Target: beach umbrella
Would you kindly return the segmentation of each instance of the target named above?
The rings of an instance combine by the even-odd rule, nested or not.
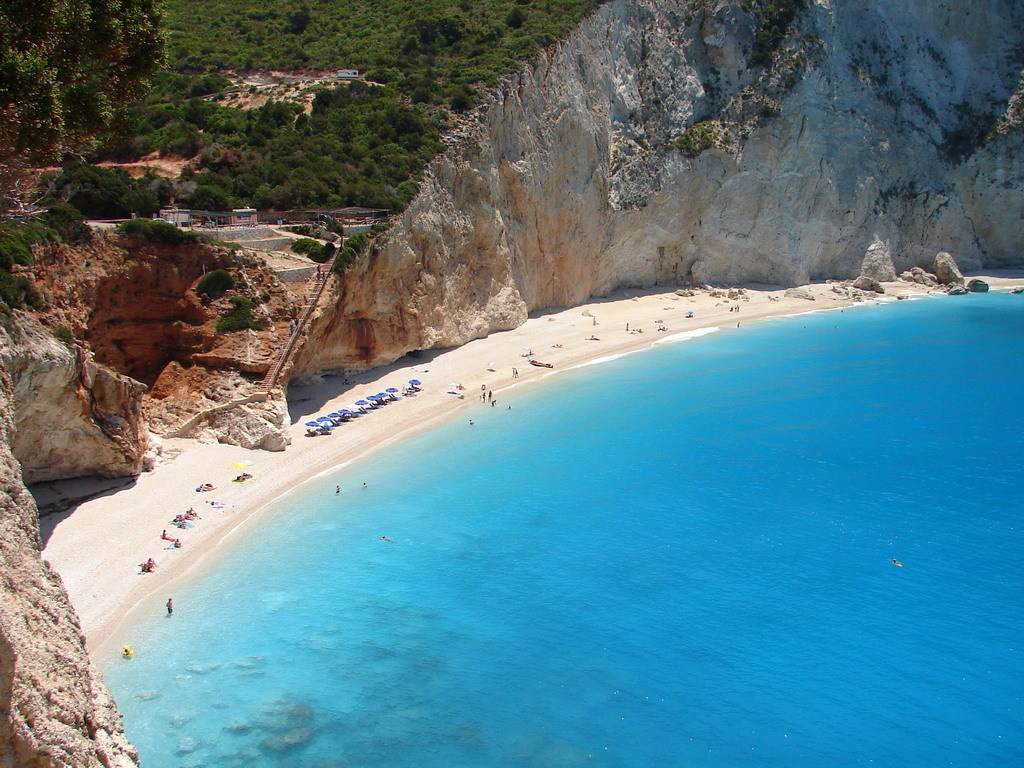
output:
[[[309,421],[311,422],[306,422],[305,425],[311,427],[319,427],[320,423],[316,421]]]
[[[365,406],[369,404],[365,399],[363,400],[355,401],[355,405],[360,406]]]
[[[413,379],[408,382],[410,385],[417,386],[421,385],[420,381],[416,379]]]
[[[342,409],[337,412],[341,415],[352,415],[352,412],[346,409]]]
[[[385,390],[385,391],[389,393],[395,393],[399,392],[399,389],[394,387],[390,387]]]

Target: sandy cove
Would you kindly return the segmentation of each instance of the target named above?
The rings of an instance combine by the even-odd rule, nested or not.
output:
[[[694,296],[679,296],[674,292],[621,291],[608,298],[531,317],[524,325],[451,349],[426,352],[415,365],[391,365],[348,377],[324,376],[322,383],[289,389],[292,443],[285,452],[274,453],[186,440],[164,440],[162,456],[154,470],[137,478],[113,481],[75,480],[40,484],[32,489],[43,512],[57,510],[42,519],[44,556],[62,577],[95,657],[118,645],[117,631],[128,610],[155,594],[154,610],[163,610],[163,601],[175,594],[175,582],[196,572],[228,544],[226,540],[272,502],[317,475],[346,464],[452,417],[471,418],[483,405],[480,400],[481,385],[497,394],[507,387],[525,385],[590,361],[641,350],[682,333],[718,327],[725,333],[770,318],[849,306],[854,303],[833,291],[830,283],[805,287],[817,300],[786,297],[783,289],[745,288],[743,297],[733,302],[702,289]],[[304,422],[391,387],[402,388],[411,378],[422,381],[422,391],[343,425],[328,437],[306,438]],[[997,291],[1024,284],[1024,272],[983,277]],[[929,293],[925,287],[900,282],[885,284],[888,297]],[[179,529],[171,525],[172,517],[192,507],[201,515],[194,528]],[[154,573],[140,574],[138,566],[151,557],[158,564]],[[160,536],[163,529],[184,544],[174,550]],[[553,365],[552,370],[529,365],[526,350],[536,359]],[[463,384],[462,398],[452,394],[451,381]],[[202,494],[195,490],[202,483],[212,483],[216,489]],[[232,482],[243,471],[254,476],[245,482]],[[175,609],[185,611],[188,605],[178,600]]]

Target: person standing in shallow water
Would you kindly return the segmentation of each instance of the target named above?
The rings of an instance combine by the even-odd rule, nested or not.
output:
[[[167,613],[169,616],[173,614],[173,602],[172,598],[169,598],[166,604]]]

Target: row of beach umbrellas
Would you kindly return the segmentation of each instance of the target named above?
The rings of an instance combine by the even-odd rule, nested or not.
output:
[[[388,387],[383,392],[367,396],[363,399],[354,402],[354,406],[356,410],[342,409],[317,418],[304,424],[312,428],[332,428],[342,422],[361,414],[366,413],[368,408],[375,409],[380,407],[388,402],[397,400],[400,389],[393,387]],[[409,381],[409,385],[413,388],[418,388],[422,383],[418,380],[414,379]]]

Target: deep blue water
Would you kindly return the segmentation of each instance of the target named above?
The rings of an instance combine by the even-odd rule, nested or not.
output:
[[[1021,492],[1024,487],[1024,296],[990,294],[925,300],[803,316],[743,327],[559,374],[543,385],[524,387],[345,471],[308,484],[251,527],[215,567],[175,593],[175,616],[163,617],[163,597],[143,608],[124,639],[138,650],[134,658],[100,660],[146,768],[189,766],[505,767],[550,766],[898,766],[902,768],[1024,766],[1024,543]]]

